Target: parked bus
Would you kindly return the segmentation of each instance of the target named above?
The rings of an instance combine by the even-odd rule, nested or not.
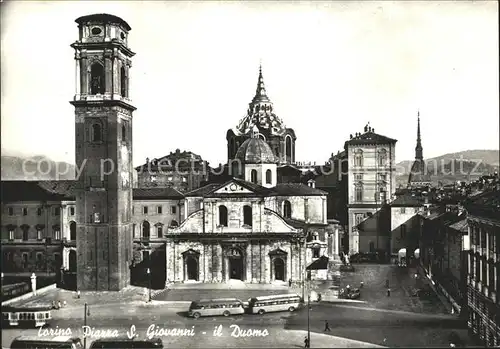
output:
[[[63,349],[84,349],[82,344],[80,338],[76,337],[64,336],[57,336],[52,338],[48,337],[30,336],[21,336],[14,339],[10,347],[12,349],[50,349],[54,348]]]
[[[244,308],[243,303],[241,300],[234,298],[227,298],[223,299],[206,299],[192,302],[189,309],[189,316],[196,318],[198,318],[201,316],[219,316],[221,315],[226,316],[244,314]]]
[[[140,339],[116,338],[105,338],[96,340],[91,344],[90,349],[132,349],[136,348],[141,349],[162,349],[164,348],[162,340],[160,338],[144,339],[138,340]]]
[[[52,306],[46,305],[47,306],[31,307],[18,307],[6,306],[2,307],[2,326],[26,326],[41,327],[47,324],[51,318],[51,312]]]
[[[248,309],[249,313],[262,315],[267,312],[289,311],[292,312],[301,307],[301,297],[296,294],[282,294],[280,295],[276,295],[256,297],[250,299]]]

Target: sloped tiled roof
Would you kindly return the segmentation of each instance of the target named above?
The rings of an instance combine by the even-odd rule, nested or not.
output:
[[[475,197],[471,200],[466,200],[465,206],[469,214],[474,216],[485,217],[500,221],[500,190],[493,190],[491,191],[487,191]]]
[[[175,189],[167,187],[168,188],[153,188],[133,188],[133,200],[139,200],[172,199],[176,200],[177,199],[181,199],[185,196]]]
[[[467,233],[468,231],[468,226],[467,219],[465,218],[461,220],[450,225],[448,226],[451,228],[458,231],[463,233]]]
[[[221,187],[221,183],[211,183],[201,187],[193,190],[184,194],[185,197],[202,197],[211,192],[215,189]]]
[[[328,193],[322,190],[310,187],[304,184],[296,183],[283,183],[275,185],[277,187],[272,188],[273,195],[284,196],[316,196],[327,195]]]
[[[393,144],[397,142],[397,140],[384,136],[377,134],[372,131],[370,131],[360,134],[345,142],[345,145],[356,145],[377,144]]]
[[[393,207],[419,207],[423,206],[423,200],[417,197],[408,194],[404,194],[399,196],[393,201],[389,204]]]
[[[2,202],[30,201],[71,200],[75,200],[75,194],[74,190],[76,185],[76,181],[70,180],[64,180],[60,181],[1,181],[1,196]]]

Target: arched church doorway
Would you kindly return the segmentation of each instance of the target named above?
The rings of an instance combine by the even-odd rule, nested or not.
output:
[[[76,272],[77,270],[77,258],[76,251],[74,250],[70,250],[69,253],[69,271],[72,272]]]
[[[241,251],[238,249],[231,249],[228,254],[228,265],[229,271],[228,269],[230,279],[243,280],[244,280],[243,274],[244,270],[243,265],[243,257]]]
[[[285,264],[282,258],[275,258],[274,263],[274,279],[277,280],[285,281]]]
[[[187,280],[193,280],[198,281],[199,272],[198,267],[198,260],[193,256],[187,256],[186,258],[186,262]]]

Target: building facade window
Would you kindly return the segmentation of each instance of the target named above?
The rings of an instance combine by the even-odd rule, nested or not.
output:
[[[91,127],[91,141],[94,142],[101,142],[102,140],[102,128],[100,124],[98,123],[94,123]]]
[[[42,240],[43,238],[43,231],[39,229],[38,231],[37,229],[37,240]]]
[[[54,216],[60,216],[60,207],[54,207]]]
[[[253,183],[257,183],[257,170],[253,169],[251,171],[251,182]]]
[[[157,206],[157,214],[162,214],[162,206]]]
[[[22,268],[24,269],[28,268],[28,253],[24,252],[22,255]]]
[[[57,240],[61,240],[61,234],[60,229],[59,227],[55,227],[54,230],[54,239]]]
[[[355,188],[355,201],[358,202],[364,201],[363,200],[363,187],[361,185],[357,185]]]
[[[144,221],[142,225],[142,238],[145,239],[149,239],[150,237],[150,225],[148,221]]]
[[[272,184],[272,172],[269,168],[267,171],[266,169],[266,184]]]
[[[385,149],[380,149],[378,153],[378,166],[384,166],[386,165],[387,157],[387,153]]]
[[[143,206],[143,214],[148,214],[148,207],[147,206]]]
[[[363,152],[361,149],[357,149],[354,154],[354,166],[357,167],[362,167],[363,165]]]
[[[407,213],[406,212],[406,208],[405,207],[401,207],[400,209],[400,213],[403,214]]]
[[[178,207],[174,206],[171,206],[171,214],[176,214],[177,210],[175,209]]]
[[[318,246],[316,246],[312,248],[313,256],[313,258],[320,258],[320,254],[321,248]]]
[[[9,230],[9,240],[12,240],[10,241],[14,240],[15,236],[15,234],[14,230]]]
[[[70,215],[73,216],[75,215],[75,207],[70,207]]]
[[[37,216],[41,216],[42,214],[42,208],[37,208]]]
[[[292,209],[290,201],[286,200],[283,203],[283,216],[286,218],[291,218],[292,216]]]
[[[148,265],[150,261],[150,251],[146,250],[145,250],[143,251],[142,252],[142,258],[143,262],[147,263]]]
[[[105,80],[104,67],[99,62],[95,62],[91,65],[90,72],[90,95],[104,94],[105,88]]]
[[[8,211],[9,216],[13,216],[14,214],[14,208],[12,207],[10,207],[9,206]]]
[[[218,209],[219,209],[219,226],[227,227],[228,225],[228,211],[226,206],[222,205],[220,205]]]
[[[27,226],[23,226],[21,227],[22,229],[22,239],[23,241],[27,241],[29,238],[29,227]]]
[[[248,226],[252,226],[253,215],[252,214],[252,207],[248,205],[245,205],[243,208],[243,224]]]
[[[28,208],[23,208],[22,211],[23,216],[27,216],[28,214]]]
[[[158,238],[162,238],[163,236],[163,227],[162,225],[158,225],[157,228],[157,236]]]
[[[355,181],[356,182],[362,182],[363,180],[363,174],[356,174],[354,175]]]
[[[77,236],[76,226],[76,222],[72,221],[71,223],[70,221],[70,239],[71,241],[75,241]]]

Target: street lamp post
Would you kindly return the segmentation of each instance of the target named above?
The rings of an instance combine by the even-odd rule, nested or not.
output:
[[[87,316],[90,316],[90,309],[87,303],[85,303],[84,306],[84,331],[86,330],[87,322]],[[86,336],[84,333],[84,337],[83,339],[84,343],[83,344],[83,348],[86,349]]]
[[[310,293],[308,293],[308,305],[307,303],[308,310],[307,315],[308,313],[307,322],[307,331],[308,345],[309,349],[311,347],[310,340]]]
[[[148,276],[148,302],[151,302],[151,272],[150,268],[147,268],[146,272]]]

